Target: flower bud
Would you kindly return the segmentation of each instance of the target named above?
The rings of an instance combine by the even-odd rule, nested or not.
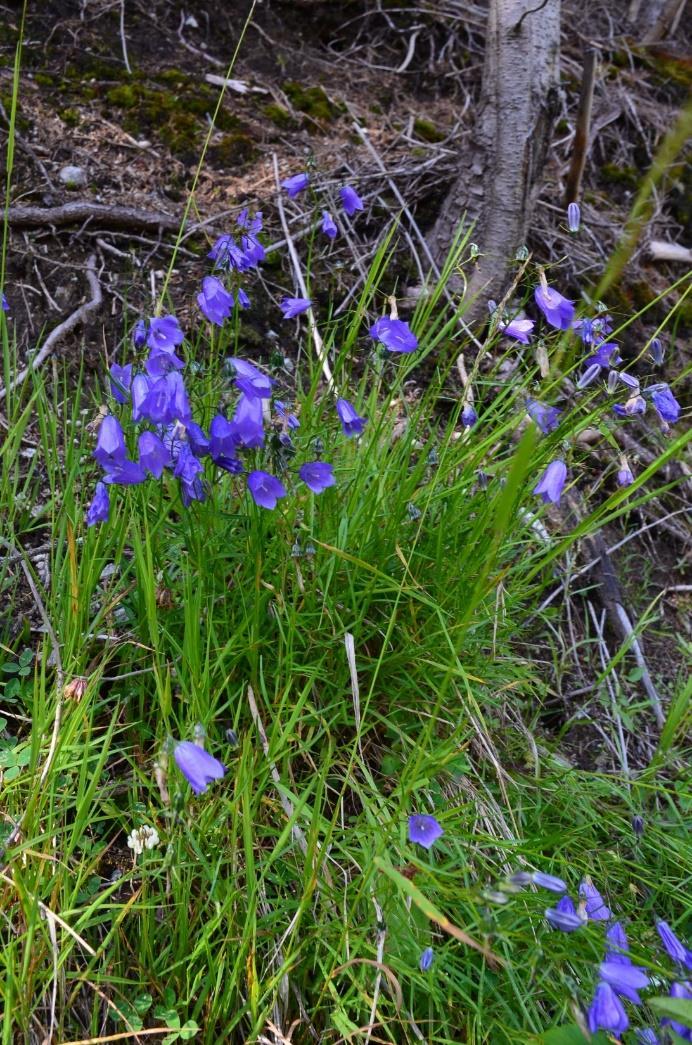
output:
[[[576,384],[577,389],[583,389],[592,383],[599,375],[602,367],[597,363],[592,363],[581,375]]]
[[[571,233],[575,233],[579,231],[580,223],[580,208],[578,203],[573,202],[568,205],[567,212],[567,217],[569,230]]]

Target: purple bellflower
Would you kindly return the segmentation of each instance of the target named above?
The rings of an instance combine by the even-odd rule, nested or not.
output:
[[[614,963],[631,964],[631,960],[629,956],[629,947],[626,934],[620,922],[615,922],[606,932],[605,937],[608,948],[605,959],[609,963]]]
[[[147,335],[147,346],[153,350],[172,350],[183,342],[184,336],[177,319],[172,314],[162,317],[153,317],[150,322]]]
[[[145,345],[147,341],[148,327],[147,322],[143,319],[139,319],[135,325],[132,332],[132,339],[133,345],[136,350],[141,350]]]
[[[568,888],[566,883],[561,878],[541,872],[535,872],[531,875],[531,879],[535,885],[557,893],[566,893]]]
[[[195,456],[199,458],[208,455],[210,448],[210,440],[206,437],[204,432],[200,425],[190,420],[185,423],[185,429],[189,446]]]
[[[665,351],[661,339],[654,337],[649,347],[650,354],[655,365],[660,366],[663,364],[665,356]]]
[[[228,421],[222,414],[218,414],[212,419],[209,430],[209,454],[217,465],[232,473],[237,474],[242,470],[242,466],[236,455],[236,448],[238,444],[237,428],[233,423]]]
[[[550,326],[560,330],[568,330],[572,325],[575,310],[574,303],[564,297],[556,290],[549,288],[546,283],[545,287],[541,285],[535,288],[534,294],[535,302],[544,315]]]
[[[192,501],[205,501],[204,485],[202,480],[203,466],[194,454],[187,443],[181,443],[174,469],[174,475],[179,479],[181,496],[184,506],[188,507]]]
[[[597,985],[592,1003],[588,1011],[588,1023],[589,1031],[594,1034],[601,1029],[621,1034],[628,1028],[629,1022],[622,1003],[608,983],[602,981]]]
[[[420,845],[428,851],[444,833],[443,829],[435,817],[427,814],[415,814],[408,817],[408,835],[409,841]]]
[[[136,423],[142,420],[144,416],[142,409],[150,390],[151,382],[147,375],[139,373],[135,375],[131,383],[132,420]]]
[[[128,458],[124,459],[106,471],[103,481],[108,484],[129,485],[136,485],[146,481],[146,474],[140,465]]]
[[[247,259],[241,247],[237,245],[230,234],[222,234],[217,239],[206,256],[214,262],[214,268],[225,268],[243,271],[248,268]]]
[[[117,403],[123,404],[127,402],[132,381],[132,364],[127,364],[123,366],[113,363],[110,368],[110,391]]]
[[[300,428],[300,421],[296,415],[288,411],[285,404],[282,401],[274,400],[274,408],[276,412],[282,419],[288,428],[294,430]]]
[[[323,211],[322,214],[321,231],[332,240],[338,235],[338,228],[331,215],[328,211]]]
[[[434,952],[432,947],[427,947],[421,954],[419,962],[419,967],[422,972],[425,972],[429,970],[432,964],[434,956]]]
[[[634,965],[629,961],[613,961],[605,960],[599,967],[599,975],[601,980],[607,983],[621,996],[626,998],[636,1004],[642,1004],[638,991],[649,985],[649,975],[645,970]]]
[[[471,428],[478,422],[478,414],[472,405],[466,405],[463,409],[461,415],[461,423],[466,428]]]
[[[98,523],[107,522],[109,518],[110,506],[110,500],[107,487],[103,482],[99,481],[96,486],[94,496],[86,514],[86,524],[90,527]]]
[[[346,214],[351,218],[358,211],[362,210],[364,207],[363,201],[355,189],[350,186],[345,186],[340,189],[340,196],[343,208]]]
[[[238,357],[230,357],[229,361],[233,367],[236,375],[235,382],[237,388],[249,398],[267,399],[271,397],[274,381],[252,364]]]
[[[258,211],[251,217],[250,217],[248,208],[244,208],[238,215],[236,219],[236,225],[241,229],[250,234],[255,235],[261,231],[263,226],[263,217],[262,212]]]
[[[212,781],[223,778],[226,772],[225,766],[202,747],[189,741],[182,741],[176,744],[174,751],[174,758],[178,767],[189,783],[195,794],[203,793]]]
[[[651,398],[653,404],[663,422],[668,423],[674,423],[679,419],[680,413],[680,405],[667,384],[662,383],[650,387],[646,392]]]
[[[620,487],[626,487],[630,485],[634,482],[634,477],[632,472],[628,465],[624,464],[618,471],[616,476],[617,482]]]
[[[565,932],[573,932],[582,927],[586,919],[577,913],[574,903],[570,897],[565,895],[557,902],[556,906],[545,910],[545,916],[552,928]]]
[[[692,970],[692,951],[687,948],[680,940],[666,921],[660,920],[656,922],[656,927],[666,951],[672,960],[681,964]]]
[[[3,312],[9,312],[9,305],[8,301],[4,292],[2,292],[0,298],[0,307]]]
[[[530,336],[535,325],[534,321],[526,318],[516,318],[507,323],[500,322],[498,325],[503,335],[511,337],[525,344],[529,343]]]
[[[562,492],[566,481],[567,473],[567,469],[565,463],[558,459],[549,464],[533,490],[534,494],[542,497],[544,503],[550,502],[554,504],[559,504]]]
[[[138,439],[139,461],[140,465],[156,479],[160,479],[165,467],[173,467],[173,462],[170,451],[159,436],[149,430],[141,432]]]
[[[404,353],[410,353],[418,347],[418,340],[409,327],[404,321],[387,317],[381,317],[373,325],[369,331],[371,337],[382,344],[391,352]]]
[[[662,1021],[662,1026],[670,1026],[673,1031],[685,1041],[692,1041],[692,1020],[690,1024],[682,1024],[674,1020],[666,1019]],[[692,991],[688,983],[673,982],[669,993],[671,998],[676,998],[689,1001],[692,1000]]]
[[[104,482],[110,484],[132,485],[140,483],[146,479],[146,475],[140,466],[128,458],[124,436],[120,423],[117,418],[112,415],[107,415],[101,423],[93,456],[105,471]]]
[[[334,486],[336,481],[334,475],[332,465],[328,463],[320,461],[314,461],[302,465],[299,469],[299,477],[309,488],[314,494],[319,494],[329,487]]]
[[[241,392],[232,421],[237,443],[247,448],[258,448],[264,446],[263,410],[261,398],[250,397]]]
[[[285,297],[280,304],[284,319],[291,319],[307,311],[312,305],[311,299],[303,298],[295,298]]]
[[[590,921],[606,921],[611,918],[611,913],[598,889],[594,886],[590,878],[587,876],[582,881],[579,888],[579,894],[585,904],[586,913]]]
[[[238,305],[241,309],[245,309],[250,307],[250,299],[244,289],[239,287],[236,292],[236,300]]]
[[[348,437],[356,436],[361,434],[367,422],[365,418],[359,416],[351,403],[344,398],[338,398],[336,404],[336,409],[342,428],[343,433]]]
[[[208,321],[220,327],[231,314],[234,306],[234,299],[233,294],[226,290],[222,282],[214,275],[204,277],[201,291],[197,297],[198,306]]]
[[[544,435],[548,434],[556,429],[559,423],[560,410],[552,406],[548,406],[537,400],[529,399],[527,401],[526,408],[529,415],[539,428]]]
[[[256,470],[250,473],[247,478],[248,488],[253,499],[258,506],[271,510],[275,508],[278,500],[286,496],[286,490],[280,480],[268,473],[260,470]]]
[[[578,233],[580,226],[581,215],[579,203],[573,202],[567,206],[567,212],[568,228],[571,233]]]
[[[295,198],[298,194],[306,189],[309,183],[309,177],[307,173],[303,172],[292,176],[281,182],[282,188],[286,191],[289,198]]]
[[[144,365],[147,373],[150,377],[161,377],[173,370],[179,370],[183,369],[185,365],[184,361],[176,355],[173,346],[151,349]]]
[[[622,358],[619,354],[619,347],[616,342],[602,341],[594,347],[594,352],[584,360],[584,365],[588,366],[596,364],[604,368],[608,368],[616,366],[622,362]]]
[[[660,1045],[660,1040],[652,1028],[642,1028],[634,1030],[638,1042],[642,1045]]]

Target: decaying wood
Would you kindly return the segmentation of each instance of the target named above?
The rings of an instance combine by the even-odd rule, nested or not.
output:
[[[7,217],[9,225],[14,228],[30,228],[63,227],[82,224],[87,221],[96,221],[100,228],[115,229],[179,231],[180,219],[162,212],[143,210],[138,208],[97,203],[89,201],[74,201],[63,205],[47,207],[15,205],[8,208]]]
[[[560,0],[549,0],[539,5],[536,0],[492,0],[489,11],[481,104],[468,158],[462,156],[458,179],[447,196],[430,237],[432,251],[438,263],[444,259],[463,214],[477,223],[473,238],[482,252],[476,267],[470,276],[466,293],[471,304],[464,318],[472,323],[487,315],[486,302],[489,297],[502,297],[510,264],[518,248],[525,242],[547,152],[557,106],[560,20]]]

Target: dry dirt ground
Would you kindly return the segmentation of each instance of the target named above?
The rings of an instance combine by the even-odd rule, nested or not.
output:
[[[486,5],[453,0],[420,0],[416,3],[363,0],[259,0],[240,40],[252,4],[245,0],[214,4],[157,0],[29,0],[24,27],[12,204],[48,207],[78,200],[182,216],[218,96],[218,86],[237,47],[238,55],[210,142],[195,188],[192,220],[208,222],[207,235],[187,237],[177,255],[169,294],[182,321],[191,312],[208,245],[242,204],[264,210],[269,243],[282,240],[273,202],[275,191],[272,157],[276,153],[282,177],[308,167],[319,173],[327,193],[347,179],[359,187],[368,205],[362,219],[317,263],[326,296],[345,304],[397,205],[389,182],[353,127],[366,127],[378,155],[424,230],[430,226],[461,149],[467,147],[482,74]],[[584,282],[594,281],[617,240],[641,179],[684,99],[691,78],[683,37],[643,49],[629,33],[624,3],[564,5],[561,108],[529,245],[539,259],[563,259],[564,278],[574,296]],[[116,353],[126,330],[152,304],[171,256],[174,234],[136,225],[118,231],[96,217],[65,228],[12,226],[5,285],[21,354],[74,309],[85,296],[84,265],[95,251],[105,304],[97,320],[59,347],[74,374],[82,365],[90,381]],[[652,672],[663,684],[680,662],[680,646],[670,635],[689,637],[689,592],[681,589],[690,548],[684,527],[677,516],[665,530],[648,531],[615,558],[632,605],[639,612],[662,587],[659,621],[646,638]],[[652,261],[648,247],[652,238],[683,243],[690,216],[690,173],[682,162],[673,166],[658,193],[647,231],[609,303],[617,316],[642,308],[683,273],[679,265]],[[596,46],[599,61],[583,207],[588,234],[576,245],[565,230],[562,190],[571,152],[583,54],[586,45]],[[244,324],[243,350],[259,359],[294,355],[293,334],[280,327],[275,302],[293,287],[279,249],[263,268],[263,307],[251,309]],[[0,3],[0,138],[4,155],[12,93],[12,67],[22,19],[21,4]],[[575,712],[575,704],[593,672],[583,672],[579,654],[564,671],[546,724],[559,729]],[[678,374],[690,356],[684,334],[688,303],[671,330],[668,376]],[[670,296],[627,332],[623,349],[631,356],[674,300]],[[417,280],[416,243],[402,238],[397,264],[401,281]],[[67,164],[83,170],[84,185],[68,187],[59,174]],[[639,447],[657,449],[646,428],[634,432]],[[660,516],[680,509],[681,493],[661,504]],[[296,238],[305,230],[298,207],[289,212]],[[652,516],[633,512],[628,527],[645,527]],[[588,620],[576,620],[577,640],[588,632]]]

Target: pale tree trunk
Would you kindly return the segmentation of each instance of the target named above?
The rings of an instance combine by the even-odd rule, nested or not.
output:
[[[476,223],[472,238],[482,253],[474,269],[466,272],[470,305],[465,317],[473,324],[487,315],[486,302],[489,297],[500,298],[507,287],[509,266],[518,248],[525,242],[536,196],[539,190],[557,108],[560,30],[560,0],[490,0],[481,101],[469,154],[461,158],[460,173],[445,202],[430,236],[432,252],[439,264],[444,260],[454,233],[464,213]]]

